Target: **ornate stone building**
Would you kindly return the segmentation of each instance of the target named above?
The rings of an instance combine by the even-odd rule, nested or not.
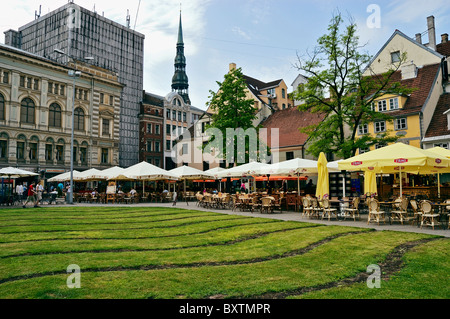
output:
[[[67,66],[13,47],[0,45],[0,167],[13,166],[37,172],[44,172],[46,178],[70,169],[70,149],[71,143],[74,78],[69,76],[69,71],[73,70],[73,62]],[[81,76],[75,79],[74,132],[74,169],[80,171],[92,168],[104,169],[118,164],[119,144],[119,129],[120,99],[123,88],[115,73],[104,69],[76,61],[76,69],[81,72]]]

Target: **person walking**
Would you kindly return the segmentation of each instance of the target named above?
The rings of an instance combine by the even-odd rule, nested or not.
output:
[[[176,189],[174,189],[173,196],[173,205],[171,206],[176,206],[177,198],[177,194]]]
[[[23,208],[26,208],[26,205],[29,203],[27,202],[33,201],[35,206],[36,204],[36,197],[35,182],[33,182],[29,185],[27,193],[28,196],[26,201],[23,206]]]
[[[43,182],[44,181],[40,181],[36,186],[36,203],[34,207],[39,207],[40,202],[42,199],[42,197],[44,189],[43,184],[42,186]]]

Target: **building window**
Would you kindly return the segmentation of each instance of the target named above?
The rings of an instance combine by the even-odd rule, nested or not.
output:
[[[152,141],[147,141],[147,152],[152,152]]]
[[[9,84],[9,72],[3,72],[3,78],[2,82],[5,84]]]
[[[294,152],[286,152],[286,160],[290,160],[294,159]]]
[[[29,159],[33,161],[35,161],[37,160],[38,148],[38,144],[36,143],[30,143]]]
[[[180,111],[178,111],[178,121],[181,122],[182,120],[182,112]]]
[[[110,137],[110,120],[108,119],[102,119],[102,136]]]
[[[390,110],[397,110],[399,109],[398,98],[393,98],[389,100],[390,108]]]
[[[387,111],[387,105],[386,100],[381,100],[383,101],[378,101],[378,111],[380,112]]]
[[[33,101],[29,98],[25,98],[21,103],[21,122],[26,123],[34,124],[35,118],[35,105]]]
[[[450,149],[449,147],[449,143],[438,143],[433,145],[435,146],[433,147],[440,147],[446,149]]]
[[[24,160],[25,158],[25,142],[19,142],[18,140],[17,145],[16,152],[16,156],[18,160]]]
[[[155,160],[154,165],[158,167],[160,167],[160,159],[159,158],[155,158]]]
[[[283,99],[286,98],[286,92],[284,88],[282,90],[282,97]]]
[[[83,109],[79,108],[76,108],[74,112],[74,129],[80,131],[84,131],[85,127],[84,122],[84,113]]]
[[[1,93],[0,95],[0,120],[5,120],[5,100],[3,95]]]
[[[53,144],[46,144],[45,147],[45,160],[48,161],[52,161],[53,159]]]
[[[391,55],[391,63],[393,63],[400,62],[401,58],[400,53],[400,51],[395,51],[397,52],[392,52]]]
[[[286,104],[284,103],[283,102],[282,107],[283,110],[286,109]]]
[[[168,150],[168,152],[171,148],[171,141],[170,140],[166,140],[166,150]]]
[[[359,135],[362,135],[370,133],[368,131],[368,124],[362,124],[358,126],[358,131]]]
[[[115,105],[114,104],[114,96],[110,95],[109,104],[111,106]]]
[[[170,124],[166,124],[166,135],[169,136],[171,135],[171,125]]]
[[[172,113],[172,120],[176,120],[176,110],[173,110]]]
[[[82,164],[86,164],[87,162],[87,148],[85,147],[80,147],[80,161]]]
[[[160,142],[159,141],[155,141],[155,152],[158,152],[159,154],[160,150]]]
[[[147,125],[147,132],[148,134],[152,134],[152,125],[153,124],[149,123]]]
[[[384,121],[378,121],[380,122],[376,122],[374,123],[375,129],[375,133],[385,132],[386,130],[386,122]]]
[[[183,112],[183,122],[186,122],[187,120],[187,116],[186,112]]]
[[[100,93],[100,104],[104,104],[104,94],[102,93]]]
[[[56,160],[59,162],[63,162],[64,160],[64,145],[57,145],[56,148]]]
[[[155,133],[156,135],[160,135],[160,125],[155,125]]]
[[[101,151],[101,163],[104,164],[108,164],[109,162],[109,150],[106,148],[102,148]]]
[[[7,151],[8,141],[3,139],[0,139],[0,159],[6,159],[8,155],[7,156]]]
[[[170,109],[167,109],[166,111],[166,115],[167,119],[171,119],[170,115],[171,113]]]
[[[359,154],[361,154],[366,153],[370,151],[370,148],[366,147],[368,148],[360,148],[359,150]]]
[[[397,120],[396,118],[394,122],[395,126],[395,130],[402,130],[407,129],[407,119],[405,118],[398,118]]]
[[[50,105],[49,110],[49,126],[52,127],[61,127],[61,109],[59,105],[55,103],[54,103]]]
[[[188,144],[184,143],[186,144],[182,144],[182,155],[184,155],[188,154]]]

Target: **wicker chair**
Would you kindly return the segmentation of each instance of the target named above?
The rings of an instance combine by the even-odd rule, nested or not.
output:
[[[316,198],[312,198],[311,200],[312,206],[312,213],[310,215],[311,218],[315,218],[319,219],[320,215],[320,214],[322,211],[322,209],[319,204]]]
[[[409,200],[405,197],[404,196],[401,200],[400,204],[399,209],[391,211],[391,218],[397,220],[399,220],[403,226],[403,222],[408,220],[408,215],[407,208],[408,210]]]
[[[384,224],[386,215],[384,211],[380,211],[380,206],[378,200],[374,199],[370,199],[372,200],[369,200],[369,207],[368,220],[368,224],[372,221],[376,221],[378,224],[379,226],[381,218],[383,221]]]
[[[344,220],[348,217],[353,218],[355,222],[357,216],[359,220],[360,219],[359,210],[360,197],[355,197],[352,201],[351,207],[346,207],[344,210]]]
[[[313,208],[311,203],[309,199],[310,198],[304,197],[302,199],[303,209],[302,216],[305,217],[310,217],[313,211]]]
[[[254,210],[257,209],[261,211],[261,203],[258,197],[256,196],[255,195],[252,199],[251,204],[251,212],[253,213]]]
[[[262,198],[261,199],[261,214],[264,210],[267,213],[271,213],[273,212],[272,199],[271,197],[264,197]]]
[[[323,209],[322,220],[326,217],[328,217],[328,220],[331,220],[331,218],[334,214],[334,216],[337,220],[337,210],[336,208],[332,208],[330,204],[329,199],[325,198],[323,200]]]
[[[439,216],[439,214],[434,213],[433,210],[431,202],[427,200],[424,200],[420,202],[421,220],[421,227],[422,229],[423,225],[428,226],[432,226],[433,230]]]

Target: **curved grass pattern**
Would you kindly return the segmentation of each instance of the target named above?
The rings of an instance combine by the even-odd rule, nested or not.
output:
[[[111,212],[111,220],[106,218],[108,213],[90,208],[77,208],[77,212],[63,211],[65,217],[83,217],[83,222],[76,225],[52,224],[61,217],[55,210],[40,209],[46,217],[44,225],[38,216],[29,217],[28,212],[21,213],[22,217],[35,220],[36,225],[27,226],[27,233],[20,233],[20,226],[9,225],[0,230],[13,232],[0,233],[0,240],[7,241],[0,244],[0,298],[283,298],[309,295],[308,293],[331,291],[339,285],[353,286],[369,264],[380,263],[392,264],[392,256],[402,256],[414,247],[421,248],[429,240],[435,241],[433,236],[412,233],[384,232],[350,227],[317,225],[273,220],[176,209],[142,208],[129,217],[136,223],[142,222],[145,226],[129,225],[130,220],[119,209]],[[76,263],[81,267],[82,279],[82,289],[67,289],[67,265]],[[8,217],[0,213],[2,218],[11,218],[20,215],[11,210]],[[401,253],[394,255],[399,248]],[[100,224],[91,222],[101,220]]]

